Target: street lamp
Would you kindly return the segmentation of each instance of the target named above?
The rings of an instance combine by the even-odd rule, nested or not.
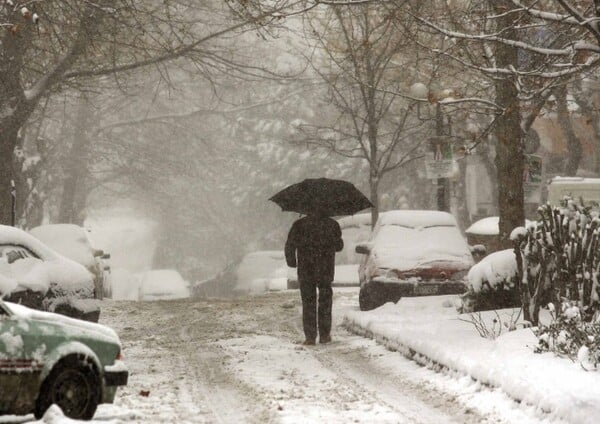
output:
[[[424,83],[416,82],[410,86],[410,94],[417,102],[417,112],[420,113],[420,102],[435,102],[435,135],[441,143],[444,136],[444,118],[441,106],[439,101],[449,96],[449,90],[444,90],[440,92],[440,96],[432,96],[430,91]],[[447,178],[437,178],[437,208],[441,211],[449,211],[449,208],[447,196],[447,189],[448,183]]]

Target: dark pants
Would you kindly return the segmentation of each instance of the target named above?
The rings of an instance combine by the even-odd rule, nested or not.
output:
[[[322,337],[329,336],[331,331],[332,309],[332,291],[331,282],[322,282],[316,283],[312,281],[300,280],[300,289],[303,306],[303,325],[305,336],[307,340],[316,340],[318,327],[318,334]],[[317,300],[317,287],[318,289],[318,303]]]

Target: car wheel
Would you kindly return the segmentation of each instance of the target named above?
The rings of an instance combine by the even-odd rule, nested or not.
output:
[[[66,416],[75,419],[91,420],[100,401],[101,382],[97,372],[91,363],[78,355],[68,357],[56,364],[42,385],[36,404],[34,414],[36,419],[40,419],[52,404],[58,405]]]

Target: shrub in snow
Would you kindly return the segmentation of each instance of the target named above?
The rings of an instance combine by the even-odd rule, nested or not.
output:
[[[578,362],[586,369],[598,369],[600,365],[600,321],[596,320],[589,322],[582,320],[581,311],[574,302],[566,302],[561,305],[561,309],[557,315],[551,302],[549,306],[553,320],[549,325],[540,325],[535,332],[539,341],[535,351],[538,353],[550,351]]]
[[[590,321],[599,308],[600,290],[598,282],[598,275],[600,271],[600,219],[592,217],[590,208],[583,207],[567,199],[560,208],[543,205],[538,210],[540,220],[526,229],[520,228],[514,230],[511,237],[515,244],[515,251],[524,318],[536,326],[539,321],[539,312],[541,307],[550,301],[559,306],[566,300],[579,307],[585,321]]]
[[[519,288],[517,282],[517,269],[515,255],[513,249],[509,249],[492,253],[484,258],[478,263],[471,268],[467,276],[468,286],[467,292],[461,297],[462,301],[462,305],[460,309],[461,313],[508,308],[518,306],[520,302]]]

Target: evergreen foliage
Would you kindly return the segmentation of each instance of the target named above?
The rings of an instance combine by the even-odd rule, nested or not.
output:
[[[538,210],[540,220],[526,229],[520,228],[514,230],[511,238],[515,244],[515,249],[524,317],[534,325],[538,325],[540,307],[551,301],[558,306],[559,311],[563,310],[562,306],[563,302],[569,302],[578,307],[583,320],[589,322],[599,310],[600,288],[598,277],[600,270],[600,220],[590,208],[583,206],[566,197],[561,207],[541,206]]]

